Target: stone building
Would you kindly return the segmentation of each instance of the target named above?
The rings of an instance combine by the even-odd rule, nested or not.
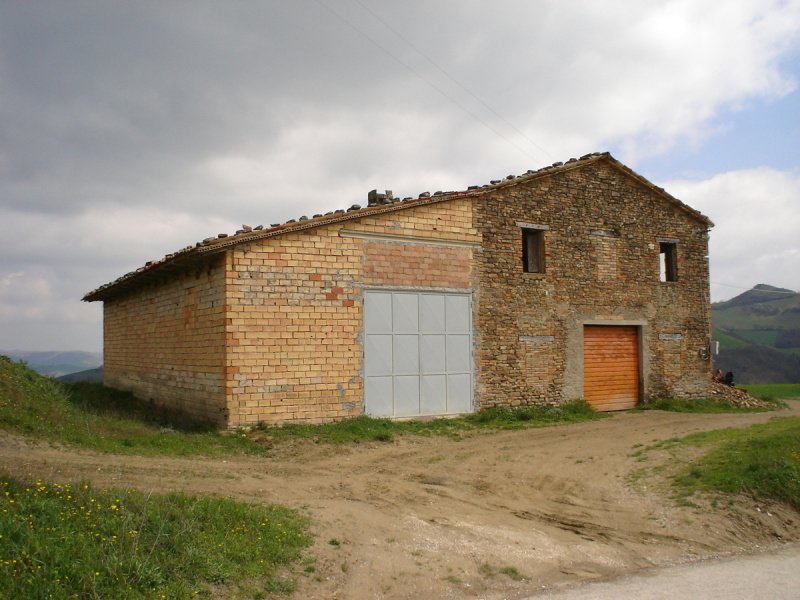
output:
[[[401,200],[371,191],[366,205],[264,227],[244,227],[233,235],[210,238],[157,260],[87,294],[84,301],[104,301],[104,383],[229,428],[264,422],[324,422],[361,414],[394,417],[459,414],[494,406],[557,403],[583,398],[600,410],[625,409],[654,397],[700,398],[708,394],[710,316],[707,246],[710,220],[637,174],[606,153],[589,155],[459,192],[438,192]]]

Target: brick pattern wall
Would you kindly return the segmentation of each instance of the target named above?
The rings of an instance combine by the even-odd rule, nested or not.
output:
[[[669,391],[680,385],[681,376],[684,368],[684,362],[688,359],[691,352],[686,346],[684,339],[659,339],[657,344],[658,352],[658,360],[661,367],[661,377],[662,381],[657,382],[656,395],[666,395],[670,395]]]
[[[434,249],[429,246],[387,243],[366,242],[364,246],[364,263],[363,281],[365,285],[378,285],[404,287],[418,287],[460,289],[469,289],[471,285],[472,267],[472,251],[468,248],[456,248],[442,247]]]
[[[618,277],[617,260],[617,239],[607,234],[599,233],[593,233],[592,236],[593,249],[596,261],[597,277],[597,281],[610,281]]]
[[[526,385],[532,396],[540,401],[545,402],[556,394],[559,388],[558,381],[558,371],[557,367],[559,363],[555,354],[554,336],[539,336],[537,337],[524,337],[520,338],[521,360],[521,370]],[[509,404],[513,406],[519,406],[523,404],[523,398],[513,398]]]
[[[494,191],[475,202],[475,226],[483,236],[483,251],[476,254],[477,313],[476,359],[479,364],[477,389],[480,406],[567,401],[582,396],[582,335],[584,323],[639,324],[643,347],[643,385],[645,398],[658,396],[697,397],[707,395],[709,363],[699,358],[697,352],[708,343],[710,331],[706,226],[605,161],[599,161]],[[520,221],[548,225],[545,235],[546,273],[523,274]],[[659,237],[677,239],[678,282],[659,282]],[[552,353],[547,373],[532,366],[531,345],[523,337],[553,335]],[[659,333],[681,334],[681,341],[659,339]]]
[[[226,321],[225,387],[231,427],[263,422],[323,422],[361,414],[363,394],[362,370],[363,286],[426,289],[443,288],[469,289],[472,252],[469,248],[426,245],[417,239],[413,243],[340,235],[340,229],[363,234],[427,237],[442,241],[478,242],[480,238],[473,226],[471,202],[463,200],[424,206],[286,235],[234,248],[226,281],[228,314]]]
[[[226,425],[223,370],[224,356],[224,257],[210,258],[209,264],[183,273],[173,274],[170,280],[162,285],[143,288],[126,296],[108,300],[104,304],[104,383],[109,386],[131,391],[137,396],[181,411],[196,419]]]

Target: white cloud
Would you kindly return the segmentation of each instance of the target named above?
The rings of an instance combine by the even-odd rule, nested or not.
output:
[[[712,296],[715,300],[730,298],[760,282],[800,291],[800,181],[800,171],[786,172],[768,168],[759,168],[724,173],[703,181],[675,181],[666,183],[666,189],[710,217],[716,223],[711,233],[710,249]]]
[[[196,215],[152,208],[144,211],[131,207],[108,212],[99,209],[52,219],[43,219],[37,213],[19,212],[0,208],[0,222],[15,224],[3,233],[2,249],[4,264],[0,269],[0,349],[33,348],[67,350],[73,349],[98,350],[101,344],[102,306],[98,303],[87,304],[79,301],[85,293],[153,259],[220,232],[232,233],[236,227],[232,222],[206,215]]]
[[[102,314],[101,307],[78,302],[76,297],[69,297],[70,284],[61,278],[68,274],[57,269],[36,267],[20,271],[0,274],[0,350],[8,350],[34,348],[60,350],[85,349],[96,350],[102,343],[100,321]]]
[[[21,212],[0,208],[0,222],[15,224],[3,234],[3,254],[8,264],[43,267],[48,266],[78,271],[87,269],[98,270],[111,269],[119,275],[120,268],[135,268],[147,260],[157,258],[219,232],[232,233],[236,227],[232,221],[205,214],[194,214],[172,210],[168,207],[143,209],[134,206],[107,211],[100,207],[75,214],[63,215],[56,219],[44,219],[36,213]]]
[[[40,277],[34,278],[27,277],[25,272],[14,272],[6,275],[0,275],[0,319],[11,318],[36,318],[42,315],[42,305],[31,305],[31,298],[35,298],[41,302],[50,302],[52,298],[51,287],[47,281]]]
[[[494,1],[490,9],[476,0],[455,3],[364,1],[383,23],[356,2],[223,4],[201,0],[191,3],[0,3],[0,205],[2,277],[22,272],[24,281],[4,293],[0,345],[26,346],[24,336],[45,348],[57,336],[81,338],[79,326],[68,330],[59,320],[89,324],[83,347],[99,340],[99,309],[76,301],[85,292],[166,253],[219,232],[233,232],[240,223],[264,224],[364,203],[368,189],[392,189],[398,196],[461,188],[606,148],[635,168],[641,159],[700,145],[721,128],[734,128],[719,116],[791,93],[797,85],[786,57],[799,50],[800,0],[676,0],[543,2]],[[719,223],[712,235],[712,278],[747,286],[760,281],[797,288],[797,243],[786,233],[786,215],[796,215],[796,173],[741,171],[703,182],[675,182],[666,188],[703,209]],[[727,194],[737,194],[739,220],[721,216]],[[758,243],[744,225],[755,225],[771,237]],[[767,202],[778,218],[749,205]],[[766,184],[774,193],[766,200],[759,192]],[[740,239],[759,250],[744,253]]]
[[[569,4],[566,10],[553,11],[552,18],[558,22],[545,32],[559,56],[547,56],[554,66],[552,70],[544,70],[540,57],[531,57],[531,66],[522,68],[533,81],[544,72],[547,85],[529,98],[536,116],[529,130],[544,133],[546,138],[560,134],[575,135],[582,144],[610,143],[623,145],[623,160],[634,163],[639,157],[663,152],[680,142],[696,143],[713,131],[713,119],[721,109],[740,106],[757,98],[782,96],[795,89],[797,81],[780,69],[777,58],[800,35],[800,2],[700,2],[693,0],[663,2]],[[561,151],[556,141],[549,146]]]

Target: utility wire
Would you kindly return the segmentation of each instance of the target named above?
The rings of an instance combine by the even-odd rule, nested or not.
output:
[[[320,5],[326,9],[338,19],[364,37],[398,63],[415,75],[433,89],[493,133],[524,154],[533,160],[538,161],[540,159],[529,152],[524,148],[495,128],[489,123],[449,94],[444,90],[426,77],[412,66],[404,61],[351,21],[328,5],[322,0],[314,0]]]
[[[772,290],[760,289],[754,290],[754,288],[750,288],[742,286],[735,285],[722,283],[711,281],[710,283],[714,285],[722,286],[731,288],[747,290],[752,290],[756,291],[760,293],[766,293],[781,294],[790,295],[799,294],[800,292],[793,291],[789,290]]]
[[[353,0],[360,6],[385,27],[393,33],[407,45],[415,51],[449,80],[478,102],[492,114],[504,123],[532,145],[552,159],[557,160],[553,155],[529,137],[512,123],[496,111],[485,101],[473,92],[458,80],[452,76],[441,66],[422,50],[360,0]]]

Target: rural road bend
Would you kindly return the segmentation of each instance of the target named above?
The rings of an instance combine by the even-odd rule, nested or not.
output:
[[[763,554],[736,557],[653,570],[643,574],[608,581],[591,583],[577,587],[531,596],[528,600],[595,600],[618,599],[655,600],[750,600],[755,599],[788,600],[800,600],[800,545],[791,545],[776,551]]]

